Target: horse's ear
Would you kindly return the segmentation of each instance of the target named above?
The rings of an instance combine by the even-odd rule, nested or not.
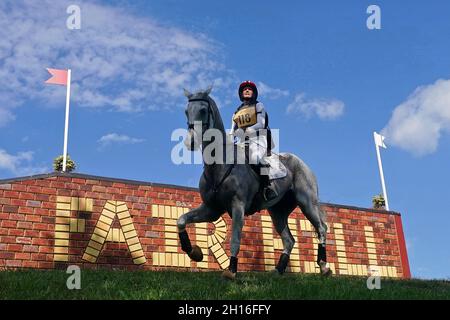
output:
[[[183,88],[184,92],[184,95],[189,99],[193,94],[187,90],[188,89]]]
[[[211,85],[205,90],[205,94],[209,95],[211,92],[213,88],[213,85]]]

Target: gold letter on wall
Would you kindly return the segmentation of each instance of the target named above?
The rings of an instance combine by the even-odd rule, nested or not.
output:
[[[105,205],[86,249],[83,256],[83,260],[95,263],[100,253],[105,242],[112,240],[113,241],[121,242],[121,233],[123,237],[131,253],[134,264],[140,265],[145,263],[146,259],[130,214],[125,202],[119,201],[113,201],[109,200]],[[118,218],[121,226],[120,231],[113,228],[110,228],[116,215]]]

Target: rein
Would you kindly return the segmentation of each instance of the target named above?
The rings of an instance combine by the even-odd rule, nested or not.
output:
[[[218,183],[213,183],[212,191],[215,195],[217,193],[219,188],[223,182],[229,175],[234,167],[234,163],[229,165],[225,173],[222,177]],[[204,170],[203,175],[207,183],[208,182],[209,184],[210,180],[207,177]]]

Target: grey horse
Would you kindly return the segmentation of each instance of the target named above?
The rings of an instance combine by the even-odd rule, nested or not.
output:
[[[287,176],[273,181],[277,183],[278,196],[266,203],[259,192],[260,184],[259,178],[249,164],[214,163],[210,164],[204,163],[204,170],[199,183],[199,190],[203,203],[198,207],[180,216],[177,222],[179,237],[182,249],[193,261],[202,261],[203,255],[200,247],[191,244],[186,228],[189,224],[215,221],[226,212],[232,217],[231,255],[229,268],[223,272],[222,276],[228,279],[234,279],[237,273],[238,257],[244,221],[244,216],[252,214],[263,209],[267,209],[277,232],[281,237],[284,249],[280,257],[275,271],[281,274],[285,272],[295,242],[288,225],[288,216],[298,205],[305,216],[315,228],[319,239],[317,259],[321,274],[327,276],[331,274],[331,270],[326,266],[326,242],[327,226],[325,220],[325,213],[321,210],[318,198],[318,188],[315,176],[305,163],[295,155],[288,153],[283,153],[279,157],[287,169]],[[215,129],[222,133],[224,149],[224,159],[229,157],[228,146],[234,143],[226,133],[216,102],[209,96],[211,88],[193,94],[185,90],[185,95],[188,99],[186,114],[188,125],[188,134],[183,142],[190,151],[198,150],[201,146],[202,154],[211,142],[206,139],[200,139],[208,129]],[[200,126],[194,125],[200,122]],[[232,147],[233,152],[237,149]]]

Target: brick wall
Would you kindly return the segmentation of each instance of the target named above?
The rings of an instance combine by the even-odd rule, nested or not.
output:
[[[200,204],[201,199],[196,189],[190,188],[75,174],[52,173],[43,175],[5,180],[0,180],[0,268],[65,268],[72,263],[87,268],[156,269],[166,268],[219,270],[228,266],[231,221],[227,214],[214,223],[204,223],[188,227],[191,240],[202,248],[205,256],[204,261],[198,263],[190,261],[179,246],[176,230],[176,220],[179,215]],[[410,278],[410,274],[400,215],[398,213],[328,204],[323,204],[323,208],[327,213],[329,230],[327,246],[328,261],[335,274],[358,275],[367,275],[369,266],[377,267],[382,276]],[[275,231],[267,213],[263,211],[246,218],[239,257],[239,271],[251,270],[260,271],[273,269],[282,250],[281,239]],[[289,225],[296,241],[291,257],[289,272],[318,272],[315,262],[317,242],[314,230],[298,208],[289,218]]]

